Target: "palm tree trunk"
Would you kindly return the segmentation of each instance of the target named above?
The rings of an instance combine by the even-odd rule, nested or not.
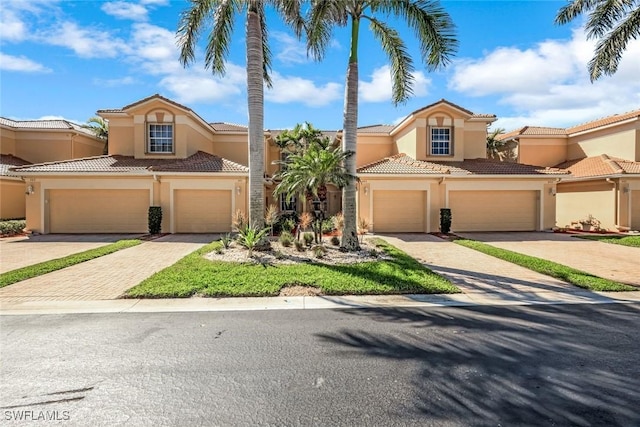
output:
[[[347,73],[345,96],[342,147],[343,152],[350,152],[355,153],[344,160],[346,172],[354,176],[356,175],[356,155],[358,103],[358,68],[357,55],[359,20],[352,18],[351,51]],[[344,225],[341,243],[341,247],[349,251],[359,250],[359,242],[357,232],[357,211],[356,204],[357,190],[355,180],[351,180],[344,188],[342,194],[342,206],[344,217]]]
[[[249,223],[260,228],[264,227],[264,144],[264,111],[263,60],[262,35],[260,19],[256,11],[249,5],[248,10],[246,34],[247,66],[247,90],[249,118],[249,138],[248,142],[249,160]]]

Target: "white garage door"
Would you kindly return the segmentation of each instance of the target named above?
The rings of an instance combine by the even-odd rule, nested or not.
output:
[[[232,195],[230,190],[175,190],[174,195],[175,231],[178,233],[196,233],[231,232],[231,219],[232,215],[231,200]]]
[[[426,191],[405,191],[375,190],[373,193],[373,228],[375,232],[425,232],[425,227]]]
[[[149,190],[95,190],[48,190],[49,228],[49,233],[144,233],[148,231]]]
[[[452,214],[452,231],[535,231],[537,227],[538,212],[536,191],[450,191],[449,196],[449,204]]]

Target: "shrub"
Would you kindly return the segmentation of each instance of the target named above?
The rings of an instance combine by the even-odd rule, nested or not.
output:
[[[334,228],[341,234],[344,227],[344,216],[342,212],[340,212],[336,214],[331,218],[333,222]]]
[[[288,212],[286,213],[280,213],[277,221],[274,225],[274,232],[279,233],[282,231],[287,231],[292,232],[296,225],[298,220],[298,216],[296,212]]]
[[[253,254],[253,250],[257,248],[261,244],[263,239],[269,230],[268,228],[260,229],[258,227],[251,225],[253,226],[246,226],[238,231],[238,242],[244,247],[248,249],[248,257],[251,257]]]
[[[287,231],[282,231],[279,237],[279,242],[285,247],[290,247],[293,241],[293,237],[291,233]]]
[[[341,242],[340,243],[340,238],[337,236],[332,236],[330,242],[331,240],[331,244],[335,246],[339,246]]]
[[[303,234],[303,238],[304,242],[307,246],[311,246],[314,240],[314,234],[309,232]]]
[[[234,230],[238,232],[247,228],[248,224],[248,220],[246,214],[242,211],[237,209],[232,218],[232,225]]]
[[[369,256],[370,256],[374,258],[378,258],[380,255],[379,251],[377,249],[373,248],[368,251]]]
[[[441,208],[440,211],[440,229],[442,233],[449,233],[451,229],[451,225],[452,219],[451,209],[447,208]]]
[[[220,254],[219,255],[224,253],[224,251],[223,247],[219,246],[217,246],[214,250],[216,254]]]
[[[322,233],[326,234],[331,232],[335,229],[334,226],[332,218],[328,218],[328,219],[323,220],[322,225]]]
[[[148,212],[148,224],[149,234],[158,234],[161,232],[162,214],[162,208],[159,206],[150,206]]]
[[[303,243],[299,240],[295,240],[294,243],[294,245],[297,251],[302,252],[304,252],[305,248]]]
[[[370,225],[366,219],[361,217],[360,216],[358,223],[358,233],[361,237],[360,241],[363,242],[364,236],[369,230]]]
[[[26,226],[26,220],[6,220],[4,221],[0,221],[0,235],[5,236],[10,236],[20,234]]]
[[[229,249],[232,241],[232,238],[229,232],[227,234],[221,237],[220,240],[221,244],[223,245],[224,249]]]
[[[327,252],[327,250],[324,246],[320,245],[316,245],[311,248],[311,249],[313,253],[316,258],[321,259],[324,257]]]
[[[278,250],[277,250],[275,251],[274,252],[274,256],[276,259],[281,260],[285,258],[285,257],[284,253]]]
[[[271,234],[273,234],[275,225],[278,221],[279,213],[278,213],[276,205],[272,204],[270,204],[266,210],[264,219],[265,223],[271,230]]]

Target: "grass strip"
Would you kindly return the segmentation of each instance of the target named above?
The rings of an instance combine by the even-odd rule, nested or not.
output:
[[[478,241],[463,239],[456,239],[455,243],[521,266],[529,269],[564,281],[579,287],[594,291],[633,291],[638,290],[638,288],[603,278],[560,264],[550,261],[495,247]]]
[[[615,244],[633,247],[640,247],[640,236],[608,236],[586,235],[577,235],[573,237],[589,240],[598,241],[606,243]]]
[[[380,239],[375,239],[374,244],[384,251],[392,258],[353,264],[330,265],[318,263],[309,263],[264,265],[251,263],[238,263],[206,260],[204,255],[220,247],[220,243],[214,242],[188,255],[169,267],[155,274],[127,292],[127,298],[165,298],[188,297],[198,294],[209,297],[276,296],[283,287],[294,285],[319,287],[324,295],[406,294],[411,293],[431,294],[440,293],[459,293],[460,290],[443,277],[430,270],[405,253]]]
[[[138,245],[142,241],[133,239],[131,240],[122,240],[97,248],[55,259],[13,270],[0,274],[0,288],[18,282],[45,274],[87,261],[124,249]]]

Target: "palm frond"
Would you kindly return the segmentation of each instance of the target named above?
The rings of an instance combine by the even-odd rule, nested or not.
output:
[[[311,4],[311,9],[307,21],[306,29],[307,45],[307,50],[315,60],[319,60],[323,58],[330,43],[332,34],[332,28],[334,25],[345,26],[347,22],[346,9],[346,0],[314,0]]]
[[[395,105],[406,101],[413,93],[412,87],[414,82],[413,71],[414,71],[413,62],[402,39],[397,31],[378,20],[372,17],[362,16],[370,21],[370,28],[374,36],[380,43],[388,57],[391,65],[390,69],[392,77],[392,98]]]
[[[190,7],[181,12],[179,22],[177,33],[177,44],[180,49],[180,61],[183,66],[186,66],[195,60],[195,48],[202,27],[205,23],[206,19],[210,14],[215,2],[212,0],[190,0]]]
[[[555,18],[555,23],[561,25],[570,22],[579,16],[588,11],[594,8],[601,0],[572,0],[566,6],[561,7]]]
[[[210,68],[215,74],[224,75],[225,71],[225,61],[229,53],[236,11],[239,11],[239,6],[235,0],[217,0],[213,14],[214,23],[211,33],[209,34],[208,41],[205,53],[205,67]]]
[[[262,36],[263,66],[263,78],[264,82],[268,88],[272,88],[272,82],[270,74],[272,69],[272,54],[269,46],[268,39],[268,29],[267,25],[265,12],[264,7],[264,3],[258,2],[257,12],[260,19],[260,23]]]

